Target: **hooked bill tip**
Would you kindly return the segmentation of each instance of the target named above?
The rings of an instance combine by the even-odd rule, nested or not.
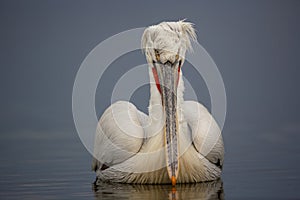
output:
[[[177,185],[176,184],[176,177],[174,176],[171,177],[172,185],[173,186]]]

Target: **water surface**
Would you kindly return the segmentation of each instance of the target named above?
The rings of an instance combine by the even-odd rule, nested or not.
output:
[[[177,185],[175,189],[168,185],[133,185],[104,183],[96,187],[92,184],[96,176],[90,169],[91,157],[82,145],[76,133],[17,133],[2,136],[1,141],[0,191],[1,199],[113,199],[226,199],[238,198],[270,199],[295,199],[300,198],[298,192],[300,180],[297,163],[300,156],[292,152],[299,152],[299,148],[296,144],[297,135],[285,135],[291,137],[286,141],[289,145],[278,147],[279,142],[274,143],[245,134],[233,135],[238,143],[225,140],[226,154],[222,180],[206,183]]]

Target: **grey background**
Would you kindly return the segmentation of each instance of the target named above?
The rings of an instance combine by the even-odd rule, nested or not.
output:
[[[252,193],[237,186],[247,180],[251,188],[256,188],[258,182],[263,183],[264,191],[258,191],[259,196],[269,196],[286,193],[287,197],[294,197],[300,177],[297,167],[300,163],[299,153],[300,111],[299,103],[300,41],[300,1],[194,1],[190,2],[154,1],[111,1],[107,2],[95,1],[2,1],[0,3],[0,87],[1,91],[0,108],[1,174],[17,172],[26,179],[39,174],[29,173],[38,165],[25,162],[32,159],[37,161],[46,160],[50,155],[53,159],[75,149],[82,153],[74,157],[73,163],[81,162],[88,171],[90,166],[90,156],[81,144],[76,133],[72,117],[72,89],[77,70],[85,57],[95,46],[108,37],[131,28],[148,26],[163,21],[185,19],[194,23],[197,30],[199,43],[206,49],[218,66],[223,78],[227,93],[228,111],[223,133],[226,150],[226,160],[223,178],[226,196]],[[121,57],[113,63],[106,72],[105,77],[100,80],[96,97],[96,109],[99,116],[110,103],[110,97],[113,85],[123,73],[137,65],[146,63],[142,52],[136,51]],[[192,83],[201,102],[210,107],[209,94],[201,77],[187,64],[183,70],[185,75]],[[148,102],[148,86],[144,86],[134,93],[132,100],[141,110],[146,111]],[[289,177],[290,188],[279,190],[281,177]],[[1,188],[3,192],[9,188],[3,182]],[[52,163],[60,170],[59,164]],[[70,150],[68,144],[74,144]],[[261,178],[262,173],[268,178]],[[89,178],[95,176],[89,173]],[[8,182],[12,177],[6,177]],[[23,161],[18,159],[22,155]]]

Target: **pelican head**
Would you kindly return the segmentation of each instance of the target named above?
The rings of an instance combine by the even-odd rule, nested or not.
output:
[[[142,38],[142,48],[144,51],[151,70],[159,93],[161,97],[161,101],[164,115],[165,115],[165,123],[164,130],[166,157],[166,164],[169,177],[173,185],[175,185],[178,174],[179,165],[178,146],[178,123],[177,100],[177,89],[181,74],[180,72],[185,56],[186,50],[191,48],[191,39],[196,41],[196,36],[195,31],[191,23],[183,21],[176,22],[163,22],[157,25],[148,27],[145,31]]]

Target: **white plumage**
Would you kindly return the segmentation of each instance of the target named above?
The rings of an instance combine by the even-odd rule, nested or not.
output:
[[[146,29],[142,39],[142,44],[149,66],[150,87],[149,116],[141,112],[131,103],[122,101],[112,104],[103,114],[99,122],[95,138],[93,168],[96,172],[98,181],[108,181],[126,183],[145,183],[150,184],[173,183],[173,175],[177,183],[200,182],[214,180],[220,177],[223,163],[224,151],[223,142],[220,130],[216,122],[204,106],[197,102],[183,100],[184,84],[182,77],[181,67],[183,63],[186,50],[191,47],[190,39],[196,39],[196,35],[191,23],[180,21],[178,22],[164,22]],[[171,70],[175,78],[171,85],[175,85],[175,100],[169,101],[172,96],[171,92],[163,84],[164,76],[162,75],[167,68]],[[166,118],[175,123],[169,125],[170,129],[168,132]],[[176,116],[168,116],[169,108],[176,113]],[[168,145],[172,146],[171,150],[167,150]],[[168,139],[166,133],[172,134]],[[176,75],[180,76],[176,83]],[[171,163],[166,162],[170,158]],[[178,142],[174,141],[175,136]]]

